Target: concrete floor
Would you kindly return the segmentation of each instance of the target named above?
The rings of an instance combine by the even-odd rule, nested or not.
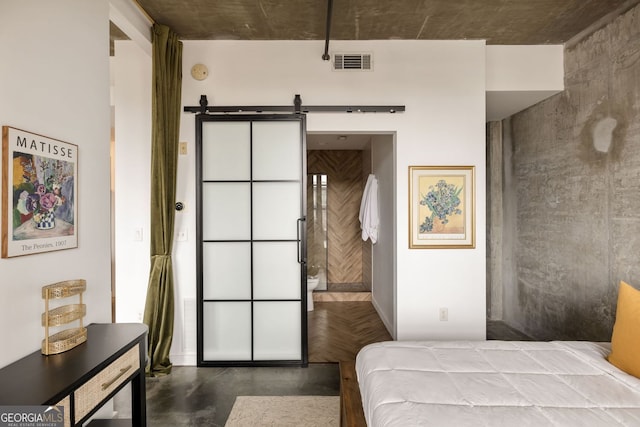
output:
[[[220,368],[174,367],[171,375],[155,378],[147,378],[147,426],[158,427],[203,426],[211,427],[224,426],[237,396],[331,395],[339,396],[339,370],[337,364],[309,364],[309,368],[285,367],[232,368]],[[114,404],[119,417],[127,418],[130,414],[130,392],[125,389],[116,396]]]
[[[235,400],[236,396],[330,395],[339,396],[339,372],[337,364],[313,364],[306,368],[287,367],[283,368],[211,368],[175,367],[171,376],[160,378],[151,378],[147,380],[148,426],[224,426]]]
[[[147,425],[155,427],[205,426],[209,427],[224,426],[235,400],[236,396],[339,395],[339,369],[337,364],[312,363],[308,368],[286,367],[232,368],[218,368],[174,367],[171,375],[157,378],[147,378]],[[489,321],[487,325],[487,339],[516,340],[529,340],[527,336],[500,321]],[[116,396],[114,405],[119,417],[130,417],[130,393],[126,388]]]

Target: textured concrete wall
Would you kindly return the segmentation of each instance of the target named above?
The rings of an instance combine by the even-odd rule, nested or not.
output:
[[[502,276],[503,250],[503,187],[502,122],[490,122],[487,126],[487,281],[488,285],[486,289],[487,307],[487,318],[491,320],[503,320],[503,281]]]
[[[618,282],[623,279],[640,287],[640,101],[640,5],[568,49],[565,54],[566,91],[512,117],[510,130],[513,138],[513,160],[505,169],[513,168],[513,184],[505,183],[504,198],[515,197],[516,209],[515,259],[506,263],[505,268],[515,268],[516,281],[504,280],[504,319],[534,337],[541,339],[574,339],[609,340],[614,319]]]

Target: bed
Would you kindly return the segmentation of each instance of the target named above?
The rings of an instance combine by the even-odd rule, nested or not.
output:
[[[453,342],[429,341],[425,342],[388,342],[372,344],[363,348],[357,356],[355,366],[362,402],[362,408],[368,426],[519,426],[640,426],[640,379],[625,373],[608,362],[606,358],[610,351],[610,343],[578,342],[559,342],[467,341]]]
[[[579,341],[556,341],[546,342],[524,341],[392,341],[367,345],[361,349],[354,360],[340,362],[341,406],[340,411],[341,425],[350,427],[467,426],[516,427],[533,426],[607,426],[640,426],[640,290],[620,281],[614,326],[610,343]]]

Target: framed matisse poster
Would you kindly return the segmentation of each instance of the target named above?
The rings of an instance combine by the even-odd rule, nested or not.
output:
[[[2,247],[1,256],[5,258],[73,248],[77,247],[78,241],[77,234],[78,206],[77,194],[78,176],[78,147],[73,144],[3,125],[2,130]]]
[[[475,198],[474,166],[409,166],[409,248],[416,249],[475,248]]]

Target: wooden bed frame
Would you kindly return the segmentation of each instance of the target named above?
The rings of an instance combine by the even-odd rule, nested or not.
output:
[[[355,361],[339,361],[340,377],[340,425],[343,427],[366,427],[366,423],[355,368]]]

